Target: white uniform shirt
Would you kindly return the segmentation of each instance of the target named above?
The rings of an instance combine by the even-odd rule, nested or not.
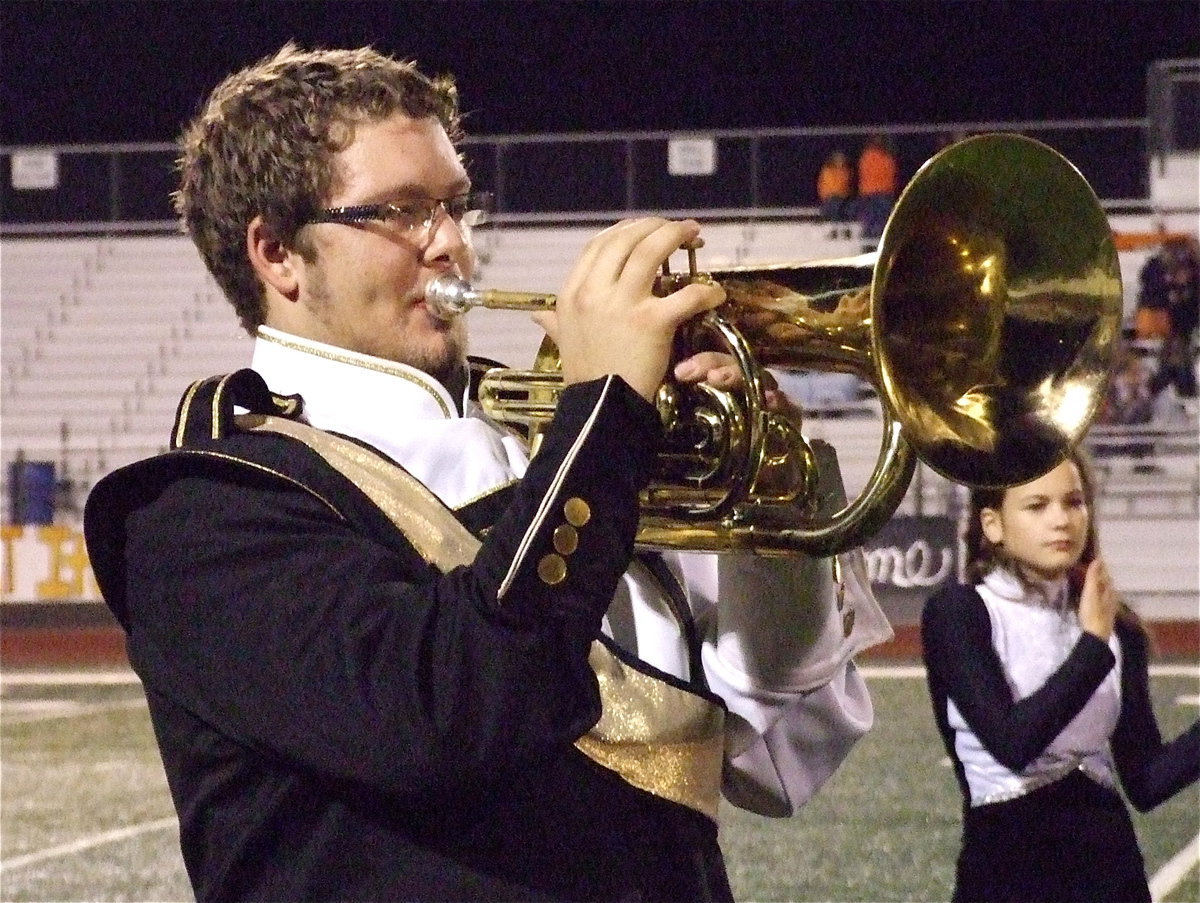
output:
[[[948,702],[948,722],[955,731],[955,746],[970,790],[972,805],[982,805],[1017,798],[1078,768],[1104,785],[1116,788],[1114,765],[1108,743],[1120,714],[1120,643],[1114,632],[1107,643],[1118,660],[1085,705],[1040,755],[1019,773],[1011,771],[992,757],[972,731],[952,699]],[[1045,596],[1029,589],[1009,572],[996,568],[976,588],[986,605],[992,626],[992,644],[1000,660],[1015,701],[1026,698],[1040,688],[1065,661],[1083,632],[1076,612],[1067,607],[1067,579],[1044,585]]]

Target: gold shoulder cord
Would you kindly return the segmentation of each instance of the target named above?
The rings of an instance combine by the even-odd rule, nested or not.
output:
[[[598,764],[618,773],[630,784],[655,795],[689,807],[716,820],[723,760],[723,710],[713,702],[627,666],[602,641],[594,640],[588,658],[598,679],[602,702],[602,717],[589,733],[576,742],[577,748]],[[427,561],[444,572],[473,561],[480,543],[430,491],[404,470],[352,442],[297,421],[275,416],[247,414],[234,418],[242,431],[280,433],[305,443],[364,492],[381,509]]]

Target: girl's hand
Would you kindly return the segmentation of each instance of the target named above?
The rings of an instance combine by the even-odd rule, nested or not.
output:
[[[1118,599],[1108,571],[1102,559],[1096,558],[1087,567],[1084,577],[1079,606],[1079,617],[1082,628],[1107,642],[1112,632],[1118,608]]]

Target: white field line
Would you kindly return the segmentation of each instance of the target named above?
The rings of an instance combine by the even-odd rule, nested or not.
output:
[[[856,669],[867,679],[908,679],[925,678],[926,670],[923,665],[874,665],[858,664]],[[1149,666],[1150,677],[1193,677],[1200,678],[1200,663],[1196,664],[1153,664]]]
[[[0,863],[0,873],[6,872],[36,864],[40,862],[67,857],[101,845],[126,840],[143,834],[178,827],[178,820],[174,817],[167,817],[148,822],[89,835],[74,841],[11,858]]]
[[[57,700],[21,701],[0,701],[0,721],[10,724],[23,724],[63,718],[77,717],[114,711],[132,709],[146,709],[145,699],[134,699],[91,704]]]
[[[856,663],[857,670],[866,679],[925,679],[926,669],[920,665],[867,665]]]
[[[80,685],[86,686],[97,685],[130,685],[139,684],[140,680],[131,669],[114,670],[36,671],[0,672],[0,685],[26,686],[31,685],[63,686]]]
[[[1174,891],[1189,873],[1200,861],[1200,833],[1193,840],[1174,856],[1150,879],[1149,884],[1152,900],[1158,903]]]

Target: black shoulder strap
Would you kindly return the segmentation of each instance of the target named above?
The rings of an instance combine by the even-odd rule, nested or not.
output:
[[[472,561],[479,542],[432,493],[399,466],[347,439],[312,427],[298,419],[303,404],[299,396],[279,396],[272,393],[259,373],[247,368],[222,376],[216,376],[194,382],[181,398],[171,439],[172,452],[189,448],[200,452],[236,434],[272,432],[306,444],[361,491],[392,522],[426,561],[446,570]],[[239,457],[235,454],[225,454],[230,461]]]
[[[182,397],[178,407],[170,444],[172,450],[192,445],[207,444],[229,435],[235,430],[234,415],[235,407],[240,407],[253,414],[272,415],[295,418],[301,410],[301,399],[297,396],[284,397],[273,394],[257,371],[246,368],[227,375],[211,377],[192,383]]]
[[[666,596],[669,607],[686,641],[688,652],[690,671],[694,681],[698,682],[707,689],[701,655],[702,643],[683,587],[676,576],[667,565],[660,554],[655,552],[638,551],[635,556],[652,574]]]
[[[426,561],[444,572],[472,562],[481,543],[436,495],[399,465],[345,438],[288,418],[249,414],[236,416],[237,428],[245,432],[268,432],[283,435],[305,444],[353,484],[382,511]]]

